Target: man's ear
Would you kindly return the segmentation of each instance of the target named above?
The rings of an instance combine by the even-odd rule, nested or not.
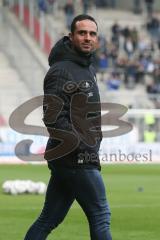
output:
[[[73,40],[73,36],[72,33],[68,33],[70,34],[68,35],[71,42]]]

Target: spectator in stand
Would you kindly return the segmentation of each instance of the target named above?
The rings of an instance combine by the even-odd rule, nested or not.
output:
[[[152,99],[154,103],[155,109],[160,109],[160,101],[157,97],[156,95],[153,99],[152,97]],[[160,131],[158,132],[158,136],[159,140],[157,141],[160,141]],[[160,123],[159,121],[159,125],[160,126]],[[159,129],[160,129],[160,127],[159,126]]]
[[[104,35],[102,34],[100,34],[98,38],[99,50],[102,54],[103,53],[107,54],[107,41]]]
[[[108,0],[108,6],[114,9],[115,9],[117,5],[117,1],[115,0]]]
[[[4,6],[8,6],[9,4],[9,0],[2,0],[2,5]]]
[[[145,37],[141,36],[139,39],[138,44],[138,49],[139,53],[143,55],[143,54],[147,49],[148,51],[149,46],[149,42]]]
[[[144,76],[145,72],[144,71],[144,67],[143,63],[144,57],[141,53],[137,60],[137,64],[136,75],[136,83],[143,83],[144,81]]]
[[[47,13],[47,4],[45,0],[38,0],[38,4],[40,11],[41,11],[45,13]]]
[[[123,76],[125,87],[131,89],[135,88],[137,84],[143,85],[148,93],[152,93],[156,94],[160,93],[160,51],[156,51],[160,49],[160,37],[153,42],[148,36],[148,38],[139,32],[136,27],[131,28],[127,26],[122,29],[117,21],[111,27],[111,40],[107,41],[105,36],[101,35],[99,39],[99,49],[96,56],[96,65],[97,69],[102,75],[101,79],[105,80],[105,76],[107,76],[103,74],[108,71],[108,67],[116,70],[117,72],[118,67],[121,71]],[[109,75],[112,80],[114,77],[114,81],[107,81],[111,89],[114,88],[114,84],[111,83],[116,83],[117,78],[116,80],[113,75]],[[159,102],[157,101],[155,106],[159,106]],[[155,101],[152,97],[153,105]],[[126,54],[125,56],[123,50],[125,50]],[[159,31],[160,27],[156,30]]]
[[[112,34],[118,36],[116,35],[120,35],[120,26],[116,20],[115,22],[112,26],[111,28]]]
[[[118,90],[120,87],[121,82],[120,75],[118,72],[114,71],[110,74],[110,75],[107,81],[106,80],[107,89],[110,90]]]
[[[134,51],[137,49],[138,41],[138,32],[136,28],[137,27],[133,27],[133,28],[130,33],[133,45]]]
[[[141,0],[133,0],[133,12],[136,14],[140,14],[142,11],[141,4]]]
[[[69,31],[71,24],[71,23],[74,17],[75,11],[74,4],[72,0],[67,0],[67,1],[64,7],[64,11],[66,18],[66,26]]]
[[[158,93],[160,93],[160,68],[156,68],[154,72],[154,77],[155,83],[157,87]]]
[[[130,37],[130,30],[128,26],[127,26],[123,29],[122,29],[121,33],[122,31],[122,35],[125,39],[129,37]]]
[[[47,0],[48,12],[48,13],[53,14],[54,12],[54,8],[55,0]]]
[[[146,72],[148,74],[153,74],[155,69],[155,66],[154,61],[151,55],[150,54],[147,58]]]
[[[131,89],[133,89],[135,86],[136,80],[136,76],[137,66],[135,61],[133,60],[128,60],[128,61],[125,68],[125,82],[126,88]]]
[[[160,36],[158,40],[157,41],[157,45],[160,52]],[[159,31],[160,31],[160,30],[159,29]]]
[[[124,44],[124,49],[129,59],[133,56],[134,50],[133,42],[131,37],[129,37],[125,39]]]
[[[120,27],[117,21],[112,25],[111,29],[112,33],[112,43],[115,44],[118,49],[119,49],[120,34],[121,29],[120,28]]]
[[[111,43],[109,46],[109,50],[108,48],[109,52],[109,55],[111,60],[111,64],[113,68],[116,67],[117,63],[118,55],[119,54],[119,50],[115,44]]]
[[[159,39],[159,35],[160,23],[159,19],[155,16],[152,16],[150,20],[147,24],[147,29],[151,36],[155,39]]]
[[[159,94],[160,92],[160,69],[155,69],[153,74],[152,75],[150,74],[149,76],[151,80],[149,81],[151,82],[147,82],[146,85],[146,89],[147,93],[152,94]]]
[[[150,19],[152,17],[154,5],[154,0],[145,0],[146,7],[147,11],[147,17]]]
[[[99,57],[98,66],[98,70],[101,74],[101,76],[100,80],[103,81],[104,79],[104,74],[105,74],[108,67],[108,59],[105,53],[100,53]]]
[[[90,4],[90,0],[81,0],[83,9],[83,14],[87,14],[88,12],[88,11]]]
[[[96,7],[107,7],[108,6],[108,2],[107,1],[109,0],[95,0]]]
[[[146,92],[149,94],[156,94],[157,92],[157,90],[155,86],[154,79],[153,75],[149,74],[145,74],[144,80],[145,79]]]

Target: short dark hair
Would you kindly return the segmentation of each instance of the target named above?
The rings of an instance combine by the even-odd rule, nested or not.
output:
[[[73,19],[73,20],[71,24],[71,32],[74,33],[76,27],[76,23],[79,21],[86,20],[88,20],[92,21],[96,24],[97,28],[98,31],[98,25],[96,21],[92,16],[84,14],[82,14],[77,16]]]

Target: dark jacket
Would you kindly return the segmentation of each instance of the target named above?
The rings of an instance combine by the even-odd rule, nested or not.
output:
[[[43,106],[44,110],[44,122],[47,127],[50,137],[48,141],[44,158],[49,161],[48,162],[49,167],[55,166],[78,167],[82,167],[89,168],[96,167],[100,169],[100,166],[98,153],[102,137],[101,128],[101,116],[100,99],[94,69],[92,65],[92,55],[84,55],[75,51],[71,48],[71,43],[68,37],[66,36],[58,42],[51,51],[49,58],[49,62],[50,68],[44,79],[44,102]]]

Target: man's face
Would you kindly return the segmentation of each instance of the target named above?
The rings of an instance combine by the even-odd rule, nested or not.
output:
[[[84,20],[76,22],[76,27],[74,33],[71,33],[70,35],[70,39],[73,45],[73,47],[81,52],[86,53],[90,53],[96,49],[97,47],[98,40],[97,35],[97,27],[95,23],[93,21],[89,20]]]

